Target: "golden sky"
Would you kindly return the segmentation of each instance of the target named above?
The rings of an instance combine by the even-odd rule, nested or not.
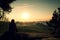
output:
[[[58,0],[16,0],[15,2],[10,5],[13,7],[13,8],[11,13],[9,14],[7,14],[7,18],[9,18],[9,20],[14,19],[16,20],[14,21],[20,21],[23,22],[21,21],[25,22],[36,21],[46,21],[51,19],[52,15],[52,14],[56,8],[57,9],[59,6],[60,8],[60,3],[59,5],[60,1]]]

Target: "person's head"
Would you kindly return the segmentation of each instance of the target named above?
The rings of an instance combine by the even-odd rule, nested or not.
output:
[[[14,23],[16,21],[13,19],[10,21]]]

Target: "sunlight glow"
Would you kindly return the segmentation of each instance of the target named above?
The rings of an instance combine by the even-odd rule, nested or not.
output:
[[[23,6],[15,6],[15,8],[13,10],[10,14],[6,14],[6,16],[10,22],[11,21],[11,19],[14,19],[15,21],[19,21],[20,22],[46,21],[46,20],[49,20],[52,17],[51,15],[52,15],[52,14],[49,15],[49,12],[46,12],[46,11],[43,12],[43,10],[35,10],[34,8],[32,8],[32,6],[27,6],[26,5],[24,6],[24,5]],[[42,13],[48,13],[48,14],[45,15],[45,14]],[[51,13],[51,12],[50,12]]]
[[[24,19],[29,19],[29,15],[30,17],[29,13],[25,12],[21,14],[21,18]]]

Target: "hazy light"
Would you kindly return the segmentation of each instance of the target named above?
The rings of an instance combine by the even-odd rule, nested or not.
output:
[[[29,19],[29,15],[30,17],[29,13],[25,12],[21,14],[21,18],[24,19]]]

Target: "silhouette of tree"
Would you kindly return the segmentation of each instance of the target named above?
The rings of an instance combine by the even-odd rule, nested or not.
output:
[[[0,0],[0,20],[2,17],[3,19],[5,15],[5,11],[6,12],[10,13],[12,11],[12,7],[9,5],[14,1],[16,0]],[[1,10],[2,10],[2,11],[1,12]]]
[[[10,12],[12,8],[11,8],[10,4],[14,1],[16,0],[0,0],[0,7],[5,11],[9,11]]]
[[[55,29],[51,31],[53,31],[53,35],[54,34],[58,36],[60,36],[60,8],[58,8],[58,12],[56,12],[56,9],[54,12],[51,20],[48,22],[47,23],[49,27],[53,27]]]

